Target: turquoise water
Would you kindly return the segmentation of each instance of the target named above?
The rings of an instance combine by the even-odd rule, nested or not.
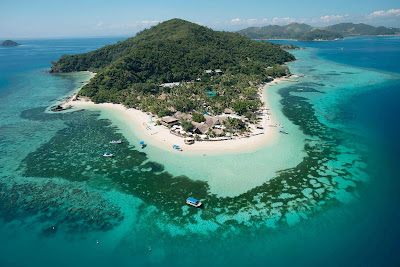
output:
[[[206,91],[206,93],[210,96],[208,97],[213,97],[217,94],[215,92],[211,91]]]
[[[388,60],[400,56],[400,38],[353,38],[338,42],[303,43],[308,49],[293,52],[299,60],[288,65],[293,73],[305,75],[298,83],[284,83],[268,88],[269,103],[277,118],[291,134],[251,153],[208,156],[173,156],[150,146],[143,150],[137,148],[136,136],[112,114],[89,111],[59,114],[44,113],[45,108],[79,88],[90,74],[50,75],[44,71],[61,55],[89,51],[119,39],[31,40],[21,47],[0,49],[0,143],[3,152],[0,156],[0,235],[5,242],[0,243],[0,266],[71,266],[194,265],[260,265],[335,266],[398,265],[396,241],[400,237],[397,222],[399,203],[395,166],[399,153],[398,109],[396,102],[400,90],[399,69]],[[189,194],[205,201],[204,209],[190,209],[183,201]],[[111,160],[100,157],[105,150],[119,155]],[[115,147],[107,143],[112,139],[123,139],[124,143]],[[352,49],[358,53],[342,52]]]

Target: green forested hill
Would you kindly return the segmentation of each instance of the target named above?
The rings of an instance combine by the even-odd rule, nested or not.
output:
[[[262,27],[252,27],[237,31],[242,35],[248,37],[252,39],[298,39],[302,37],[307,32],[311,31],[312,27],[306,24],[292,23],[284,26],[274,25],[269,25]]]
[[[306,41],[321,40],[333,40],[338,38],[342,38],[344,37],[340,34],[325,30],[314,28],[309,25],[305,24],[293,23],[284,26],[270,25],[262,27],[252,27],[248,28],[238,31],[238,33],[244,36],[248,37],[252,39],[292,39]]]
[[[298,40],[301,41],[306,41],[329,40],[335,40],[343,38],[343,37],[341,34],[332,32],[326,30],[318,29],[313,29],[313,30],[306,33],[301,36]]]
[[[379,27],[373,27],[373,26],[361,23],[357,24],[351,23],[342,23],[334,25],[323,28],[326,29],[326,30],[339,33],[345,36],[368,35],[373,35],[371,36],[380,35],[393,35],[400,34],[400,29],[393,28]]]
[[[294,59],[293,56],[282,50],[274,44],[265,42],[254,42],[235,33],[219,32],[179,19],[173,19],[143,31],[131,38],[113,45],[109,45],[89,53],[62,57],[56,62],[52,62],[51,72],[67,72],[87,70],[98,71],[113,63],[117,64],[118,59],[129,61],[135,57],[142,58],[141,63],[152,63],[151,70],[144,65],[139,66],[140,61],[135,61],[136,66],[129,66],[135,70],[143,68],[147,75],[154,76],[149,72],[154,71],[157,76],[164,70],[168,69],[165,64],[171,65],[175,68],[185,70],[186,74],[179,74],[180,70],[168,73],[177,76],[178,80],[185,79],[189,72],[197,74],[202,70],[209,68],[226,68],[236,66],[237,62],[246,59],[260,61],[271,65],[280,64]],[[161,81],[167,82],[171,80],[167,76]],[[143,57],[149,58],[143,62]],[[156,59],[155,54],[159,54]]]
[[[248,87],[254,88],[257,84],[269,80],[268,76],[281,76],[288,73],[288,69],[279,65],[295,59],[293,55],[281,49],[279,45],[268,42],[259,42],[251,40],[236,33],[214,31],[205,27],[179,19],[172,19],[152,27],[139,33],[134,37],[122,42],[104,47],[89,53],[77,55],[65,56],[54,62],[50,72],[67,72],[89,70],[98,73],[78,94],[91,97],[95,102],[114,102],[123,103],[128,106],[133,106],[156,113],[164,113],[169,108],[186,112],[200,108],[201,103],[206,103],[212,107],[212,112],[217,113],[225,107],[233,107],[233,103],[240,98],[246,100],[242,90]],[[181,82],[180,88],[161,88],[160,83]],[[213,75],[204,73],[208,69],[213,70],[220,69],[223,74]],[[217,94],[212,99],[205,94],[205,90],[212,90]],[[248,101],[255,101],[254,94],[249,95]],[[185,98],[180,100],[180,96],[171,97],[179,92]],[[249,108],[255,104],[248,102]]]
[[[400,29],[381,27],[375,27],[361,23],[357,24],[351,23],[341,23],[326,27],[312,27],[306,24],[292,23],[284,26],[272,25],[261,27],[251,27],[238,31],[241,35],[254,39],[294,39],[303,41],[324,40],[331,40],[343,38],[345,36],[368,35],[376,36],[379,35],[393,35],[400,34]]]

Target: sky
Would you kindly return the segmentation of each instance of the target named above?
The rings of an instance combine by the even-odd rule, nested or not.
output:
[[[137,32],[163,21],[174,18],[180,18],[206,26],[216,30],[234,31],[253,26],[262,26],[272,24],[283,25],[293,22],[305,23],[314,26],[325,26],[343,22],[365,23],[376,26],[400,27],[400,0],[274,0],[160,0],[61,0],[0,0],[0,39],[71,37],[132,36]]]

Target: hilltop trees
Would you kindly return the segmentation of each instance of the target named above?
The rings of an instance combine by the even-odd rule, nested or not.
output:
[[[104,102],[121,103],[129,107],[133,107],[162,116],[169,115],[176,111],[187,113],[202,113],[217,114],[222,113],[224,109],[230,107],[249,117],[262,103],[258,98],[256,86],[265,81],[269,81],[269,76],[277,77],[288,74],[288,69],[279,65],[288,61],[295,60],[294,56],[281,49],[279,45],[268,42],[259,42],[253,41],[236,33],[220,32],[192,23],[178,19],[173,19],[152,27],[139,33],[134,37],[113,45],[109,45],[94,51],[84,54],[68,56],[64,55],[56,62],[52,62],[51,72],[66,72],[87,70],[96,71],[97,75],[79,91],[79,96],[88,96],[95,102]],[[160,87],[161,83],[171,83],[180,81],[180,85]],[[202,121],[201,117],[196,115],[195,120]],[[212,91],[214,95],[208,95],[205,91]],[[212,72],[218,68],[221,72]],[[205,70],[213,70],[206,74]]]

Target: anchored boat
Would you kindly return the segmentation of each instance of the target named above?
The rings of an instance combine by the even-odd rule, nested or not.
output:
[[[113,140],[108,143],[112,144],[121,144],[122,142],[122,140]]]
[[[143,148],[144,148],[145,144],[144,141],[141,141],[140,143],[140,147]]]
[[[187,204],[198,208],[199,207],[203,204],[198,200],[191,197],[189,197],[186,201]]]
[[[180,151],[182,151],[182,148],[181,147],[177,145],[173,145],[173,149]]]
[[[285,134],[288,134],[288,132],[282,129],[281,130],[280,128],[279,133]]]
[[[108,152],[105,152],[103,155],[103,157],[113,157],[114,155]]]

